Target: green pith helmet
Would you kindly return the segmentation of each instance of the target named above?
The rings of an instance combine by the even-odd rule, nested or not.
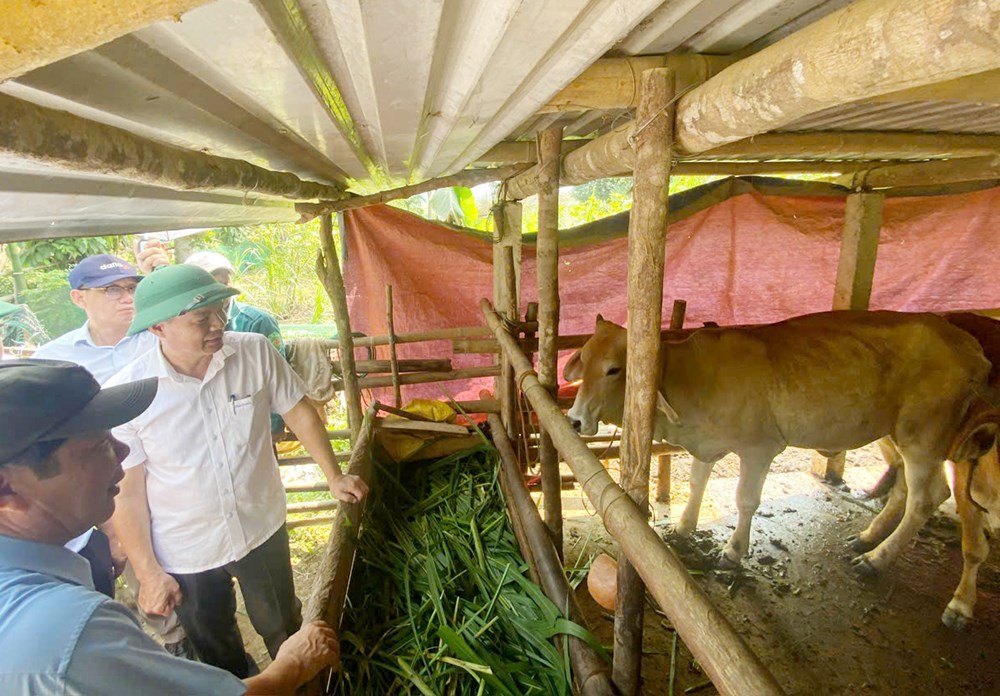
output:
[[[240,290],[228,287],[218,282],[207,272],[195,266],[183,264],[162,268],[143,278],[137,286],[134,297],[136,313],[127,333],[131,336],[147,329],[153,325],[240,294]]]

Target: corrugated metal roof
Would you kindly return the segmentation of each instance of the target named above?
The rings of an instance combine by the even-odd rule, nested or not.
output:
[[[459,171],[500,142],[532,138],[538,128],[559,123],[568,137],[593,137],[632,117],[627,109],[539,114],[539,108],[601,56],[693,52],[749,55],[847,4],[847,0],[384,0],[217,0],[189,12],[176,22],[161,22],[1,84],[2,93],[181,148],[236,159],[322,183],[343,182],[361,193]],[[0,160],[0,241],[21,236],[163,229],[293,218],[289,203],[253,194],[182,192],[96,175],[69,174],[6,157]],[[911,130],[968,133],[1000,133],[1000,118],[992,106],[956,103],[898,102],[838,107],[793,124],[787,130]]]

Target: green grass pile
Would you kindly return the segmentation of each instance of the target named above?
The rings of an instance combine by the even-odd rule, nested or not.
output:
[[[572,694],[568,655],[551,641],[558,633],[578,636],[596,645],[595,639],[580,626],[569,621],[526,576],[527,566],[519,552],[499,488],[497,454],[485,446],[427,464],[404,464],[397,468],[378,467],[376,482],[361,525],[357,557],[341,634],[342,664],[331,693],[347,695],[436,694],[549,694]]]

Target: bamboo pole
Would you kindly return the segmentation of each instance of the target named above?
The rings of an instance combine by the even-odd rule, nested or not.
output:
[[[317,273],[332,303],[338,335],[338,344],[340,359],[343,367],[341,383],[346,399],[348,421],[353,441],[357,441],[361,426],[361,402],[354,357],[354,346],[343,278],[332,234],[332,220],[330,214],[321,216],[319,236],[322,250],[316,261]]]
[[[499,367],[495,366],[468,368],[439,372],[417,372],[400,374],[398,378],[399,384],[404,385],[431,383],[481,377],[493,377],[499,375]],[[390,387],[394,384],[391,376],[366,376],[357,380],[358,389],[367,389],[385,387]],[[332,383],[335,389],[344,389],[344,381],[335,379]]]
[[[486,169],[466,170],[453,175],[432,179],[419,183],[364,196],[354,196],[334,201],[323,201],[319,203],[301,203],[296,205],[296,211],[302,216],[299,222],[306,222],[320,215],[379,204],[394,200],[404,199],[417,194],[455,186],[471,187],[479,184],[507,179],[523,171],[530,165],[522,162],[496,168]]]
[[[656,501],[660,503],[670,503],[672,464],[672,455],[668,453],[657,454],[657,476]],[[676,299],[673,304],[669,330],[673,331],[682,330],[686,312],[686,300]]]
[[[536,260],[539,318],[539,348],[538,352],[539,378],[554,396],[557,388],[557,347],[559,316],[559,291],[558,274],[559,268],[558,221],[560,150],[562,127],[555,127],[539,132],[537,139],[539,156],[538,199],[538,230],[536,252]],[[562,507],[558,458],[554,445],[543,428],[539,448],[545,522],[551,534],[559,557],[563,558]]]
[[[644,514],[648,511],[650,452],[657,399],[665,247],[673,117],[673,72],[666,67],[644,71],[640,78],[640,98],[636,113],[634,187],[628,239],[628,327],[625,402],[621,444],[621,486]],[[632,696],[639,693],[641,677],[644,589],[642,580],[628,559],[619,559],[615,621],[613,679],[622,696]]]
[[[293,529],[303,527],[327,525],[331,525],[335,523],[337,519],[336,516],[317,516],[315,517],[304,518],[286,521],[286,528]]]
[[[512,513],[511,517],[518,520],[523,531],[530,553],[538,567],[538,582],[547,596],[565,616],[581,625],[585,625],[582,613],[564,573],[563,567],[547,529],[538,515],[538,511],[528,492],[511,442],[504,431],[503,424],[498,417],[490,415],[488,419],[500,457],[507,503]],[[570,638],[568,647],[572,664],[573,677],[579,688],[577,692],[588,695],[613,694],[614,690],[609,677],[608,666],[586,643],[576,638]]]
[[[482,326],[461,327],[423,331],[396,335],[395,340],[397,344],[430,341],[480,337],[489,335],[489,331]],[[366,336],[354,337],[354,346],[359,347],[371,347],[388,344],[388,335],[377,335],[375,336]],[[330,348],[336,348],[337,344],[334,340],[327,343]]]
[[[776,696],[784,693],[776,681],[733,628],[697,585],[678,558],[649,525],[646,516],[612,479],[596,457],[579,438],[548,391],[539,381],[530,363],[487,300],[482,299],[480,306],[487,323],[501,344],[504,354],[514,365],[523,392],[550,433],[557,448],[570,466],[591,502],[601,516],[607,530],[618,543],[623,555],[633,564],[654,598],[721,694],[725,696]]]
[[[334,525],[313,583],[312,590],[303,610],[303,623],[319,620],[324,620],[339,632],[342,615],[353,566],[356,549],[356,537],[365,501],[355,503],[340,503],[334,521]],[[371,465],[370,446],[375,417],[375,408],[371,405],[366,412],[352,451],[348,473],[358,476],[370,483],[372,471]],[[329,670],[324,669],[306,685],[306,693],[310,696],[317,696],[325,692],[323,688],[329,682]]]
[[[387,284],[386,287],[386,313],[387,329],[389,340],[390,362],[394,400],[394,405],[397,409],[401,407],[401,393],[399,379],[399,375],[400,371],[396,348],[396,343],[393,325],[393,311],[392,286]]]
[[[402,373],[413,372],[441,372],[453,369],[450,359],[403,359],[397,361],[398,371]],[[392,373],[392,364],[390,360],[355,360],[355,371],[361,374],[384,373]],[[331,365],[335,373],[342,374],[342,363],[338,360],[332,360]]]
[[[311,501],[296,503],[291,503],[287,504],[287,512],[291,514],[309,512],[323,511],[336,509],[340,503],[336,500],[330,498],[329,500]]]

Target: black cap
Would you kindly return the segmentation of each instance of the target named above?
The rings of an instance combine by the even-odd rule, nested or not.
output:
[[[92,434],[126,423],[144,411],[153,400],[158,385],[155,377],[103,389],[86,368],[68,362],[36,359],[0,361],[0,464],[10,461],[35,444]]]

